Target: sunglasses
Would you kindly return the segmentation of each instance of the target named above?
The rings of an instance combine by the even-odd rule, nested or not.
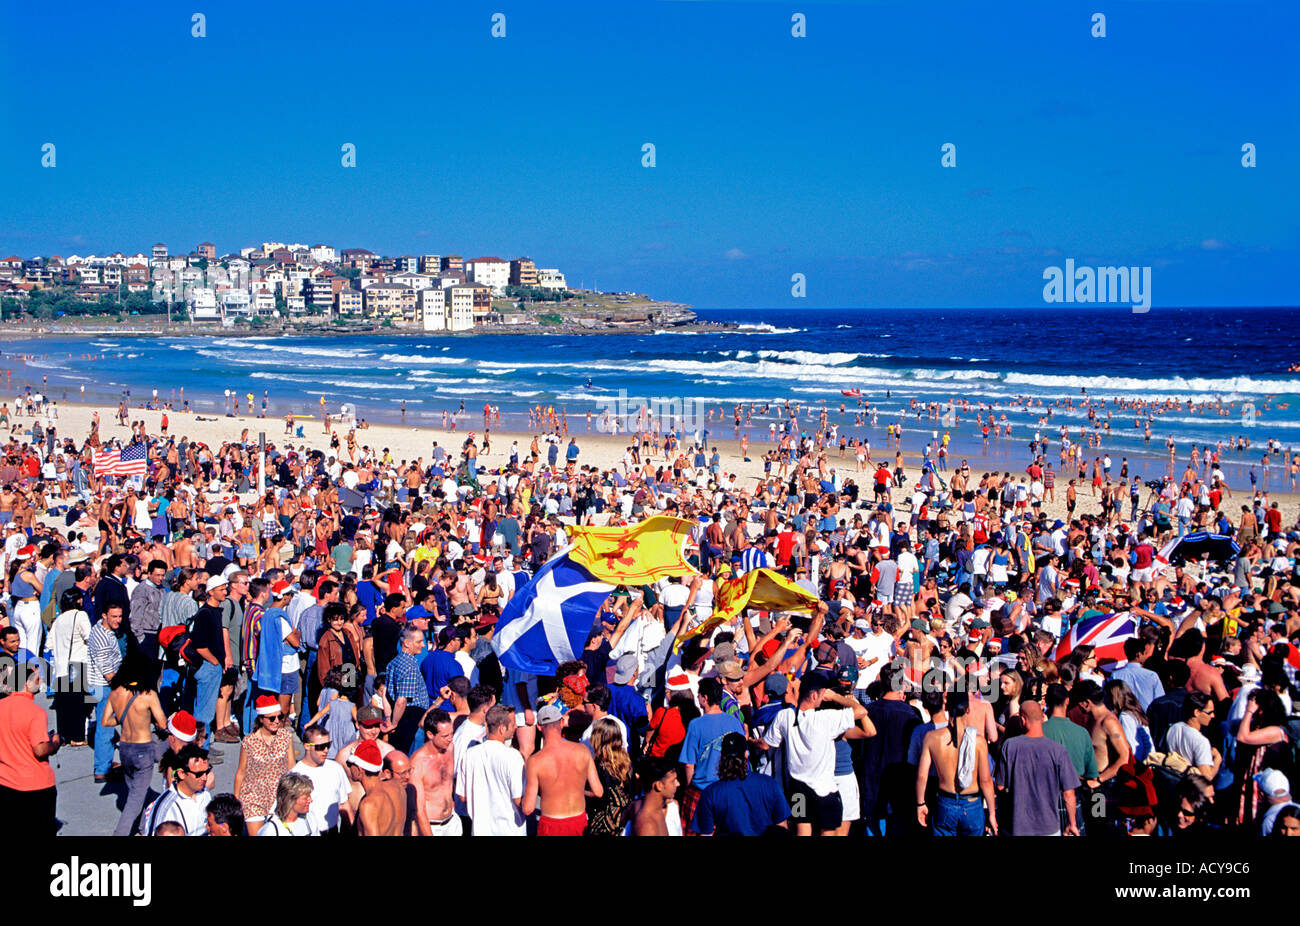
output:
[[[182,769],[185,773],[195,777],[204,777],[212,771],[211,765],[210,767],[198,770]]]
[[[276,715],[263,715],[263,720],[266,722],[281,722],[284,718],[284,714],[278,714]]]
[[[319,751],[327,751],[332,744],[332,741],[326,741],[322,743],[315,743],[307,744],[307,747]]]

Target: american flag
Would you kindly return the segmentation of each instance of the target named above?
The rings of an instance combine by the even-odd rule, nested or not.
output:
[[[1099,661],[1123,660],[1125,656],[1123,649],[1124,642],[1138,633],[1138,620],[1128,613],[1115,614],[1102,614],[1087,618],[1075,624],[1061,641],[1056,651],[1055,658],[1057,662],[1065,658],[1078,646],[1087,644],[1094,647],[1094,653]]]
[[[95,473],[101,477],[145,475],[147,471],[147,449],[145,443],[137,442],[122,449],[96,450],[94,456]]]

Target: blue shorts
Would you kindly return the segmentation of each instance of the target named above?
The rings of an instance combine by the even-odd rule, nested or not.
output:
[[[293,694],[297,692],[299,688],[299,673],[296,671],[288,673],[282,673],[280,689],[280,694]]]

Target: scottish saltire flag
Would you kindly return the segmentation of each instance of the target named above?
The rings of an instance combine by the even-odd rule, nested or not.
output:
[[[600,608],[615,586],[595,580],[589,571],[562,553],[551,558],[526,585],[518,588],[505,607],[497,624],[492,645],[503,667],[541,675],[554,675],[560,663],[575,659],[582,651]]]
[[[1123,648],[1124,642],[1138,633],[1139,620],[1126,612],[1119,614],[1101,614],[1082,620],[1075,624],[1061,641],[1055,653],[1055,659],[1058,663],[1080,645],[1092,645],[1098,661],[1119,660],[1125,659]]]

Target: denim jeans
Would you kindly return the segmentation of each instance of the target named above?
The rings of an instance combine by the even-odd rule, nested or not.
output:
[[[209,732],[213,733],[212,727],[215,718],[216,706],[223,666],[205,661],[195,672],[195,696],[193,712],[196,721],[206,724]]]
[[[956,798],[938,795],[932,829],[934,836],[983,836],[985,820],[984,807],[978,795],[973,799],[962,797]]]
[[[94,687],[88,696],[95,700],[94,717],[95,725],[93,770],[95,775],[107,775],[112,763],[119,728],[105,728],[102,723],[107,708],[110,689],[108,685]]]
[[[129,836],[136,820],[143,809],[150,785],[155,761],[155,745],[151,742],[142,744],[130,743],[119,744],[128,791],[127,798],[113,836]]]

